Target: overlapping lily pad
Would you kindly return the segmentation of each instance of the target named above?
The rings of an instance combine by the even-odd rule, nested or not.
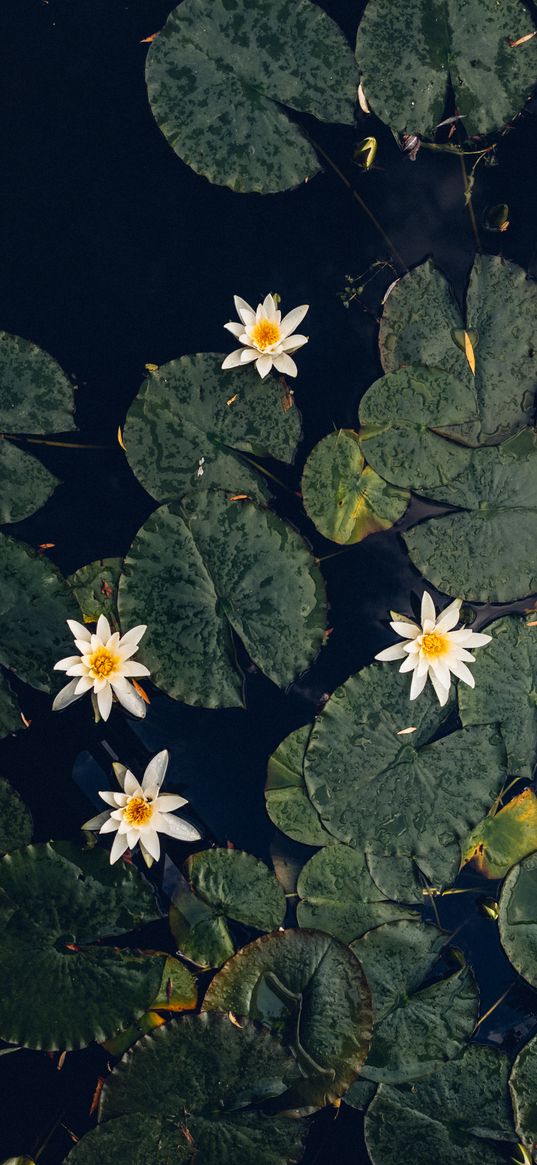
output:
[[[213,849],[193,854],[187,861],[185,869],[190,885],[181,883],[174,890],[170,912],[170,927],[181,953],[192,962],[204,968],[218,967],[235,952],[235,945],[226,920],[234,921],[261,931],[270,931],[282,924],[286,910],[285,894],[277,879],[264,863],[242,851],[231,849]]]
[[[398,132],[413,132],[429,138],[445,113],[449,90],[453,89],[456,107],[468,136],[485,135],[502,128],[524,105],[531,93],[537,79],[537,58],[534,41],[528,36],[535,30],[530,14],[519,0],[481,0],[476,4],[465,0],[369,0],[358,31],[356,54],[366,95],[376,114]]]
[[[150,1009],[132,1024],[104,1043],[104,1047],[112,1055],[120,1057],[140,1038],[166,1022],[163,1013],[176,1013],[195,1008],[197,1003],[197,987],[195,978],[187,968],[176,957],[165,957],[159,990],[151,1002]]]
[[[537,759],[537,626],[530,626],[525,619],[506,617],[491,623],[486,629],[493,639],[483,652],[478,652],[472,670],[476,682],[474,690],[465,685],[459,688],[458,697],[460,714],[463,724],[470,725],[499,722],[507,751],[510,774],[531,778]]]
[[[375,884],[368,869],[364,854],[335,842],[315,855],[306,864],[299,875],[297,889],[300,900],[296,910],[299,926],[316,928],[331,934],[347,944],[359,938],[367,931],[389,921],[415,917],[415,911],[389,900]]]
[[[149,99],[154,116],[170,145],[185,162],[212,182],[240,191],[273,192],[295,187],[318,172],[321,166],[310,140],[285,110],[308,113],[322,121],[352,124],[358,75],[352,53],[338,26],[311,0],[273,0],[269,7],[263,0],[185,0],[170,16],[149,50],[146,72]]]
[[[413,1165],[430,1165],[434,1161],[447,1165],[503,1165],[513,1154],[516,1139],[507,1087],[510,1063],[505,1055],[491,1048],[475,1045],[467,1048],[461,1057],[444,1065],[428,1078],[401,1086],[381,1085],[368,1109],[365,1120],[366,1143],[373,1165],[399,1165],[404,1161],[412,1161]]]
[[[171,361],[148,376],[129,410],[123,434],[128,460],[137,477],[152,496],[163,503],[187,493],[216,486],[233,494],[244,492],[261,501],[266,494],[262,477],[241,458],[240,453],[273,457],[287,463],[292,463],[301,431],[300,416],[295,406],[288,407],[278,380],[271,378],[262,382],[257,372],[250,367],[228,372],[221,371],[224,354],[201,353]]]
[[[382,363],[386,372],[393,372],[407,364],[434,366],[464,381],[476,395],[480,421],[462,425],[461,435],[472,442],[498,443],[532,421],[535,400],[536,378],[534,354],[536,333],[537,288],[522,269],[498,256],[477,255],[470,273],[464,316],[450,287],[442,273],[428,260],[394,284],[386,300],[380,325],[379,344]],[[468,330],[473,345],[476,368],[473,376],[464,349],[464,329]],[[516,0],[516,7],[523,13],[522,5]]]
[[[460,960],[453,960],[455,967],[437,965],[449,938],[436,927],[416,921],[401,920],[374,927],[351,947],[360,960],[372,992],[374,1025],[372,1045],[360,1076],[375,1082],[398,1083],[419,1079],[439,1070],[443,1063],[458,1056],[469,1039],[477,1019],[478,999],[476,986],[469,968]]]
[[[73,386],[55,360],[47,353],[26,339],[0,331],[0,436],[8,439],[10,435],[30,434],[37,435],[75,429],[73,415],[74,401]],[[0,522],[4,523],[21,521],[43,505],[57,484],[57,480],[35,457],[15,443],[0,439]]]
[[[307,845],[323,846],[335,844],[335,840],[322,825],[319,815],[309,799],[304,778],[304,758],[312,727],[307,725],[292,733],[283,740],[269,759],[265,789],[266,806],[268,815],[278,829],[293,839]]]
[[[308,793],[325,827],[339,840],[366,854],[371,874],[380,890],[390,897],[409,902],[422,900],[423,876],[437,887],[451,883],[460,865],[462,840],[485,814],[502,786],[505,772],[505,751],[499,734],[490,727],[463,729],[433,740],[450,711],[450,703],[441,709],[429,685],[414,705],[408,702],[409,679],[388,664],[368,667],[341,686],[328,701],[313,728],[305,760],[305,776]],[[400,734],[407,726],[416,729],[410,734]]]
[[[242,678],[235,660],[234,635],[241,639],[253,662],[276,683],[284,687],[310,664],[321,646],[325,622],[325,602],[323,578],[302,538],[277,516],[247,500],[232,500],[217,491],[207,491],[187,500],[189,506],[176,503],[159,508],[142,527],[125,559],[119,592],[120,616],[126,627],[142,622],[149,624],[144,643],[144,659],[156,683],[172,696],[187,703],[210,707],[242,705]]]
[[[74,594],[85,622],[97,622],[100,615],[105,615],[112,624],[118,623],[117,604],[117,593],[123,560],[118,557],[98,560],[80,568],[67,579],[68,583]]]
[[[405,513],[409,500],[409,492],[385,482],[365,461],[360,449],[358,435],[351,430],[339,430],[322,439],[314,448],[306,463],[302,479],[303,502],[307,513],[323,536],[341,544],[357,543],[370,534],[390,528]]]
[[[244,948],[228,961],[211,982],[203,1006],[205,1011],[219,1010],[250,1018],[269,1026],[294,1053],[306,1079],[294,1086],[294,1105],[320,1106],[333,1101],[343,1094],[357,1074],[367,1055],[371,1032],[371,1010],[369,989],[359,962],[348,948],[326,934],[314,930],[300,929],[276,932],[259,939]]]
[[[510,800],[506,805],[493,815],[488,815],[472,834],[465,845],[463,855],[463,863],[472,863],[482,876],[493,879],[503,878],[514,865],[531,853],[537,850],[537,797],[532,788],[527,788]]]
[[[204,1015],[171,1022],[140,1042],[119,1064],[102,1092],[99,1127],[80,1141],[67,1160],[74,1165],[99,1165],[114,1158],[138,1165],[152,1165],[156,1158],[164,1165],[253,1165],[295,1165],[302,1156],[306,1129],[299,1121],[263,1114],[263,1103],[282,1095],[297,1077],[297,1064],[275,1039],[246,1021],[238,1028],[224,1015]]]
[[[19,795],[7,780],[0,778],[0,855],[27,844],[30,840],[32,835],[32,822],[30,814]]]
[[[127,950],[98,944],[103,938],[121,935],[140,924],[159,917],[152,890],[135,868],[122,863],[110,868],[108,855],[99,849],[82,850],[67,842],[31,846],[8,853],[0,863],[0,971],[3,987],[0,1003],[0,1037],[10,1042],[34,1048],[63,1049],[82,1047],[95,1039],[103,1041],[146,1011],[159,992],[166,956],[142,956]]]
[[[500,899],[498,921],[500,938],[505,951],[516,970],[533,986],[537,986],[537,854],[532,854],[511,870],[504,883]]]
[[[517,1132],[522,1141],[531,1148],[537,1143],[537,1037],[533,1037],[519,1053],[515,1060],[510,1079],[510,1089],[514,1112]]]

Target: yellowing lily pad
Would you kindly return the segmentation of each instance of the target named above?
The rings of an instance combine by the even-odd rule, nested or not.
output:
[[[321,534],[337,543],[350,544],[358,542],[373,533],[388,529],[404,515],[410,496],[408,491],[391,485],[366,463],[360,449],[358,434],[350,430],[340,430],[322,439],[314,448],[306,463],[302,479],[302,490],[305,509]]]
[[[492,879],[503,878],[513,866],[529,854],[537,850],[537,797],[531,788],[527,788],[521,793],[514,797],[501,809],[495,814],[485,818],[471,835],[463,851],[463,864],[471,863],[482,876]]]

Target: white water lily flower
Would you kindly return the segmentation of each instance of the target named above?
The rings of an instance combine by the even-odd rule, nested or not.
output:
[[[112,706],[113,696],[130,712],[139,718],[145,717],[145,704],[130,682],[128,677],[150,676],[148,668],[130,658],[137,653],[139,643],[146,630],[146,625],[135,626],[120,638],[119,632],[112,633],[108,619],[102,614],[98,620],[95,633],[91,633],[88,628],[74,620],[66,620],[74,638],[75,644],[81,654],[64,658],[55,664],[55,670],[65,671],[68,676],[74,677],[58,694],[53,703],[53,710],[62,710],[88,691],[92,691],[92,697],[103,720],[108,720]]]
[[[166,749],[154,756],[146,768],[141,785],[131,771],[118,764],[113,766],[122,792],[103,791],[98,794],[112,809],[99,814],[87,822],[82,828],[90,830],[98,829],[100,834],[116,832],[110,854],[110,863],[117,861],[128,848],[131,852],[138,843],[145,862],[149,866],[160,857],[160,846],[159,833],[181,840],[194,841],[199,840],[201,836],[197,829],[189,823],[175,816],[173,811],[189,804],[184,797],[173,794],[159,794],[170,758]]]
[[[293,333],[293,329],[299,325],[309,309],[309,305],[302,305],[294,309],[281,320],[281,312],[277,309],[272,295],[268,294],[262,304],[259,304],[256,311],[239,296],[233,298],[241,323],[229,322],[224,325],[244,346],[228,355],[222,365],[223,370],[245,365],[255,360],[258,374],[264,379],[274,366],[280,373],[295,377],[298,369],[290,354],[308,342],[308,336]]]
[[[382,661],[403,660],[399,671],[404,672],[413,671],[409,700],[415,700],[422,692],[429,676],[441,706],[447,703],[451,681],[451,673],[471,687],[475,687],[475,679],[466,664],[476,660],[467,648],[476,649],[489,643],[492,636],[482,633],[475,633],[465,628],[453,630],[459,620],[462,599],[456,599],[437,616],[434,603],[429,593],[425,591],[422,598],[421,611],[421,627],[410,621],[393,620],[389,625],[404,641],[376,654],[375,659]]]

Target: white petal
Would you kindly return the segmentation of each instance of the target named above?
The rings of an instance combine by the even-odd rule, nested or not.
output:
[[[374,658],[379,661],[391,661],[404,658],[407,654],[404,647],[400,644],[396,644],[387,648],[376,654]]]
[[[143,829],[142,837],[144,846],[149,854],[156,860],[158,860],[160,856],[160,843],[157,832],[152,828]]]
[[[140,834],[138,828],[129,828],[127,831],[128,848],[132,851],[138,843]]]
[[[430,626],[426,628],[424,624],[429,623],[435,624],[436,616],[436,611],[434,603],[430,594],[426,591],[423,592],[421,607],[421,622],[423,630],[431,630]]]
[[[241,323],[236,323],[230,321],[224,325],[225,330],[226,329],[237,338],[243,333],[244,329],[244,325]]]
[[[146,666],[138,662],[125,661],[121,667],[122,676],[127,677],[149,677],[151,673]]]
[[[420,653],[421,649],[421,639],[416,639],[411,641],[406,641],[403,646],[406,652],[410,654],[416,654]]]
[[[199,832],[194,826],[180,818],[176,817],[172,814],[165,813],[160,816],[158,824],[159,831],[178,840],[192,841],[199,840],[201,836]],[[144,834],[144,845],[146,841]]]
[[[111,711],[113,699],[111,686],[108,682],[105,687],[98,691],[97,696],[97,702],[100,714],[103,720],[107,722]]]
[[[451,659],[464,660],[467,662],[475,662],[475,656],[462,647],[456,646],[451,648],[449,656],[450,668],[451,668]]]
[[[457,630],[449,633],[449,638],[450,642],[462,645],[466,645],[470,640],[472,633],[468,628],[461,628]]]
[[[390,622],[390,626],[393,631],[404,639],[411,640],[416,638],[421,633],[421,629],[413,622],[399,621],[395,620]]]
[[[297,334],[294,334],[286,339],[284,339],[281,345],[281,350],[284,352],[293,353],[303,346],[309,341],[309,337]]]
[[[243,324],[250,324],[254,322],[255,318],[255,312],[251,306],[239,296],[235,295],[234,298],[234,302],[237,313]]]
[[[78,663],[70,666],[65,673],[70,676],[86,676],[87,672],[86,667],[80,661],[80,657],[78,657]]]
[[[99,795],[102,800],[107,804],[111,806],[115,809],[117,804],[116,799],[116,794],[113,792],[107,790],[105,791],[99,791]]]
[[[112,766],[118,783],[122,790],[124,787],[125,779],[128,772],[129,771],[127,767],[118,762],[113,762]]]
[[[179,795],[171,794],[163,794],[158,796],[157,805],[157,811],[160,813],[170,813],[185,806],[189,802],[185,798]]]
[[[281,323],[281,335],[283,339],[289,336],[302,321],[309,309],[309,305],[302,305],[295,308],[284,317]]]
[[[471,646],[472,650],[485,645],[492,640],[492,636],[483,633],[469,632],[465,645]]]
[[[458,659],[450,659],[450,671],[462,681],[472,688],[475,688],[475,679],[471,672],[464,662]]]
[[[102,613],[97,621],[96,633],[101,642],[106,644],[111,636],[111,628],[108,619]]]
[[[287,375],[292,377],[296,377],[298,373],[298,369],[295,362],[287,353],[283,352],[282,354],[273,356],[273,363],[277,370],[282,374]]]
[[[118,647],[121,650],[126,647],[130,648],[134,645],[139,643],[147,629],[147,625],[136,625],[124,634],[119,641]]]
[[[109,682],[107,677],[100,676],[95,680],[93,682],[93,689],[96,694],[105,688],[109,686]]]
[[[462,600],[456,599],[447,607],[442,611],[436,624],[436,630],[440,633],[450,632],[456,625],[460,617],[460,609],[462,604]]]
[[[88,643],[91,641],[91,633],[86,626],[72,619],[66,620],[68,626],[74,637]]]
[[[427,679],[427,673],[421,676],[416,668],[413,674],[409,697],[411,701],[416,699],[422,692]]]
[[[450,669],[445,659],[433,657],[429,659],[429,669],[431,673],[435,675],[441,686],[447,690],[449,690],[451,681],[450,676]]]
[[[242,350],[241,363],[243,365],[252,362],[258,358],[258,350],[255,348],[245,348]]]
[[[118,832],[114,840],[110,853],[110,864],[112,864],[119,859],[128,848],[128,843],[126,835]]]
[[[270,356],[265,355],[258,358],[256,362],[256,367],[258,372],[262,379],[264,379],[270,371],[272,367],[272,360]]]
[[[419,662],[418,657],[414,654],[406,654],[406,657],[398,670],[402,673],[405,673],[413,670],[417,667],[419,667]]]
[[[256,322],[260,322],[260,320],[264,318],[264,312],[262,302],[257,307],[255,317]]]
[[[60,670],[67,671],[71,667],[80,663],[80,656],[75,655],[75,656],[66,657],[57,662],[54,666],[54,670]]]
[[[231,352],[224,360],[221,366],[222,369],[225,370],[239,366],[241,363],[243,348]]]
[[[124,780],[124,788],[125,792],[129,797],[136,796],[141,796],[144,794],[141,786],[137,779],[131,771],[127,770]]]
[[[439,681],[436,675],[430,670],[429,676],[439,702],[441,706],[445,706],[448,700],[449,694],[449,685],[447,690]]]
[[[138,718],[145,718],[146,714],[146,705],[144,701],[135,691],[131,684],[127,684],[126,688],[118,688],[117,693],[117,697],[122,706],[130,713]]]
[[[107,821],[105,821],[101,828],[99,832],[102,834],[104,834],[118,831],[118,820],[113,818],[112,816],[109,816]]]
[[[52,711],[61,711],[79,698],[79,696],[76,692],[78,681],[79,680],[73,679],[57,694],[53,702],[52,707]]]
[[[263,303],[263,307],[266,317],[271,320],[275,319],[276,313],[276,305],[273,298],[272,294],[268,293]]]
[[[75,641],[75,645],[80,652],[83,657],[87,657],[89,655],[91,648],[91,644],[85,641],[78,639]]]
[[[165,776],[169,761],[169,752],[166,750],[162,750],[151,759],[145,771],[142,783],[142,789],[145,791],[150,788],[154,788],[158,791],[161,786]]]
[[[84,830],[100,829],[109,819],[109,811],[103,811],[89,820],[80,827]]]

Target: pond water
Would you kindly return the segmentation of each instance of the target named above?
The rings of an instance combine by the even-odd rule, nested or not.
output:
[[[50,696],[14,681],[29,728],[0,742],[1,768],[32,812],[35,841],[79,837],[80,824],[99,808],[98,788],[108,788],[111,755],[141,773],[155,751],[170,748],[172,776],[190,802],[206,843],[235,846],[269,863],[302,865],[313,852],[279,835],[266,815],[264,793],[267,759],[286,735],[312,720],[329,694],[389,643],[388,610],[410,611],[410,598],[424,589],[396,528],[344,548],[322,538],[304,512],[298,494],[303,466],[314,444],[334,429],[356,427],[359,400],[382,371],[376,342],[382,297],[394,277],[432,257],[462,298],[477,247],[465,204],[459,158],[422,149],[412,162],[386,127],[372,117],[357,130],[302,120],[371,207],[391,242],[392,250],[331,168],[295,190],[271,195],[237,194],[197,176],[169,147],[150,112],[144,79],[145,39],[160,29],[173,6],[170,0],[5,0],[0,18],[2,69],[0,121],[5,176],[1,213],[0,322],[3,330],[30,339],[52,354],[76,384],[77,433],[64,437],[86,448],[35,446],[34,453],[61,481],[46,505],[6,531],[35,548],[50,543],[45,553],[66,576],[89,561],[124,554],[156,504],[135,478],[116,437],[150,363],[160,365],[185,353],[227,351],[223,322],[231,318],[234,293],[256,304],[269,289],[279,292],[285,309],[307,302],[309,343],[300,353],[300,375],[293,386],[304,433],[294,466],[275,467],[274,508],[306,537],[322,563],[329,599],[330,640],[310,669],[284,692],[246,661],[244,709],[216,710],[188,707],[151,688],[151,707],[143,724],[115,712],[107,724],[93,725],[88,701],[81,700],[59,717],[51,713]],[[0,1058],[3,1107],[0,1157],[40,1151],[40,1165],[56,1165],[91,1126],[91,1098],[110,1057],[94,1044],[65,1058],[26,1049]],[[472,199],[484,252],[504,255],[534,275],[536,259],[535,172],[537,129],[535,106],[529,105],[497,148],[497,165],[480,168]],[[456,936],[479,981],[482,1015],[510,988],[507,998],[480,1027],[478,1039],[515,1053],[537,1026],[537,994],[512,968],[481,908],[482,897],[495,898],[496,882],[475,893],[438,899],[438,920]],[[342,1105],[315,1116],[304,1159],[307,1165],[367,1165],[361,1114]],[[353,41],[365,3],[323,0],[321,5]],[[376,165],[367,174],[352,163],[353,146],[368,133],[378,137]],[[362,296],[344,306],[341,297],[348,276],[357,277],[385,259]],[[501,235],[482,226],[487,206],[509,204],[510,229]],[[140,934],[155,949],[176,949],[164,922]],[[169,858],[179,867],[193,847],[170,841]],[[476,887],[476,877],[466,874],[456,886]],[[491,614],[479,608],[481,623]]]

